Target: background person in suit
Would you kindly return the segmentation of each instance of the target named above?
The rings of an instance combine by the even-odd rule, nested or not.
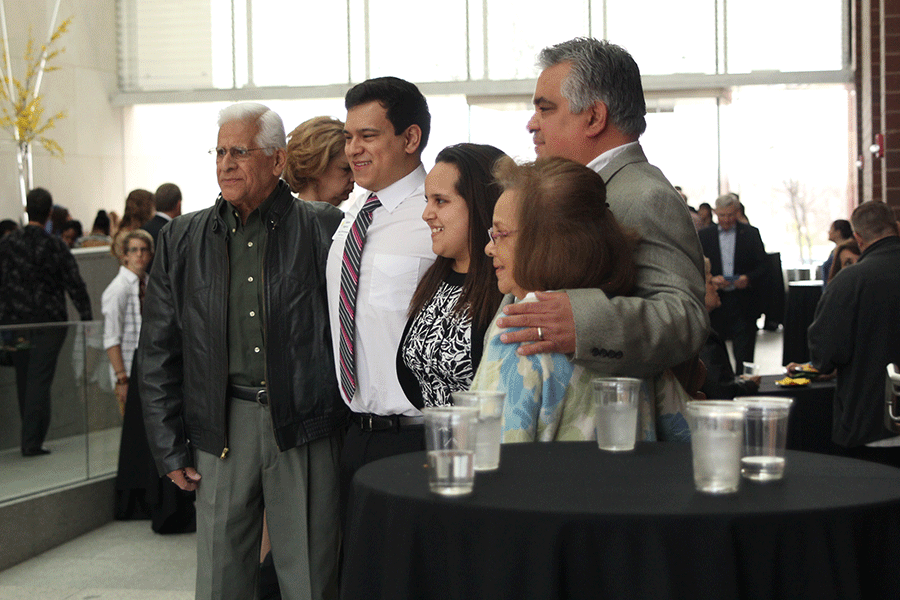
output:
[[[632,296],[609,297],[597,288],[536,294],[541,302],[509,304],[498,326],[523,328],[502,334],[503,343],[539,342],[519,347],[521,355],[556,352],[569,354],[609,374],[649,378],[694,357],[707,337],[708,317],[705,309],[702,253],[686,203],[659,169],[649,164],[637,139],[646,129],[644,99],[638,66],[626,50],[609,42],[588,38],[577,38],[542,50],[538,58],[543,70],[538,79],[533,100],[535,111],[527,126],[533,137],[538,158],[557,156],[574,160],[598,172],[605,181],[609,208],[622,226],[636,230],[642,241],[635,253],[637,277]]]
[[[763,285],[769,271],[765,250],[758,228],[738,221],[740,209],[737,197],[729,193],[716,198],[716,211],[718,225],[705,228],[698,233],[704,254],[710,259],[713,282],[718,289],[722,306],[712,311],[710,317],[712,328],[725,339],[732,339],[736,373],[743,373],[743,362],[753,362],[757,328],[756,321],[761,313],[756,291]]]
[[[158,240],[159,233],[163,226],[176,217],[182,215],[182,194],[180,189],[175,183],[164,183],[158,187],[154,195],[156,214],[148,221],[140,227],[149,233],[153,239],[154,248]],[[146,271],[149,273],[152,266],[152,255]]]

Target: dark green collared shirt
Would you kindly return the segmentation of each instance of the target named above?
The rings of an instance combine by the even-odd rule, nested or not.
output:
[[[274,193],[248,216],[246,223],[242,223],[239,212],[225,201],[220,212],[228,230],[228,246],[230,270],[228,309],[229,382],[234,385],[254,387],[265,385],[266,367],[265,358],[266,354],[263,315],[264,300],[263,263],[267,232],[265,218],[274,199]]]

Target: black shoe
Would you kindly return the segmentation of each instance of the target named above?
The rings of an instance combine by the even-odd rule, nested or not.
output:
[[[47,455],[51,453],[50,449],[43,447],[36,447],[38,448],[24,449],[22,451],[22,456],[26,457]]]

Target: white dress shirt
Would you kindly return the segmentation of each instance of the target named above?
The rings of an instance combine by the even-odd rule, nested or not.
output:
[[[104,291],[102,295],[102,311],[105,320],[104,327],[104,348],[107,349],[116,345],[121,345],[122,356],[126,372],[130,375],[134,352],[137,347],[141,325],[141,316],[138,275],[121,265],[119,272]],[[116,379],[114,368],[110,365],[110,376],[114,386]]]
[[[396,370],[396,355],[407,320],[407,313],[412,296],[421,277],[436,258],[431,248],[430,228],[422,219],[425,203],[424,189],[425,169],[420,165],[412,173],[377,193],[381,206],[375,209],[362,252],[355,317],[355,356],[357,387],[352,400],[345,399],[352,411],[372,414],[417,416],[421,414],[407,399],[398,381]],[[348,206],[344,219],[333,237],[326,268],[329,309],[336,372],[340,374],[339,351],[340,327],[338,312],[341,265],[346,238],[359,211],[371,193],[366,192]]]
[[[639,142],[635,141],[611,149],[603,153],[591,161],[586,166],[598,173],[617,156],[629,148],[635,146],[639,146]]]

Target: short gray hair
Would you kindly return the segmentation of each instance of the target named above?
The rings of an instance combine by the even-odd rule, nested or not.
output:
[[[545,48],[539,53],[538,64],[543,70],[561,63],[571,63],[571,71],[563,82],[561,92],[568,102],[570,111],[574,114],[581,114],[598,100],[606,105],[610,122],[626,135],[638,137],[646,130],[646,107],[638,65],[625,49],[608,41],[582,37]]]
[[[732,206],[739,206],[739,200],[733,193],[729,192],[718,197],[715,201],[715,207],[716,211],[725,209]]]
[[[854,210],[850,219],[853,230],[866,244],[886,236],[892,236],[898,234],[896,217],[892,208],[884,202],[872,200],[863,203]]]
[[[220,128],[227,123],[235,121],[249,121],[257,125],[259,129],[254,139],[254,143],[257,147],[266,148],[265,154],[272,155],[272,148],[278,148],[282,149],[286,147],[286,137],[283,122],[280,116],[263,104],[247,102],[229,105],[220,111],[217,124]]]

